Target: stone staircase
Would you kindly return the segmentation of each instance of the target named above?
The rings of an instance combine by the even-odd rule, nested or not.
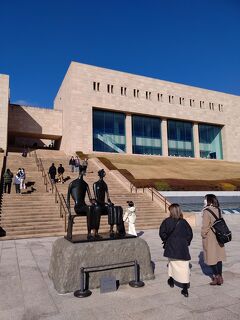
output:
[[[53,195],[46,192],[41,172],[38,172],[34,157],[28,157],[26,158],[22,157],[20,153],[14,152],[9,152],[7,159],[7,166],[13,173],[15,175],[18,169],[24,167],[26,174],[26,182],[31,185],[20,194],[15,194],[15,187],[13,184],[12,187],[11,194],[3,194],[1,218],[2,227],[6,230],[7,236],[0,239],[4,240],[7,239],[26,238],[30,237],[55,236],[63,234],[64,230],[62,219],[60,217],[58,208],[54,201]]]
[[[130,190],[117,181],[115,177],[111,174],[111,171],[107,171],[105,181],[108,185],[109,192],[111,200],[114,204],[122,206],[125,209],[127,205],[125,201],[131,200],[135,203],[137,210],[137,217],[136,226],[137,232],[147,229],[159,228],[161,221],[166,217],[166,213],[162,211],[160,207],[153,202],[149,197],[142,193],[131,193]],[[78,177],[77,173],[72,173],[68,163],[70,158],[60,156],[56,154],[54,158],[48,156],[49,151],[41,150],[37,151],[39,157],[41,157],[46,172],[53,161],[57,167],[61,162],[65,169],[64,177],[70,177],[64,184],[57,184],[59,192],[63,194],[66,200],[68,187],[70,182]],[[94,162],[93,159],[89,159],[87,174],[84,179],[89,185],[92,196],[93,196],[93,183],[99,179],[97,173],[99,169]],[[74,230],[86,233],[86,228],[85,219],[80,218],[75,220]],[[101,220],[100,233],[109,230],[106,217],[102,215]]]
[[[20,153],[14,152],[8,153],[7,166],[15,175],[19,167],[25,168],[26,174],[26,181],[34,183],[32,188],[36,189],[31,193],[31,187],[23,194],[16,194],[13,185],[11,195],[4,194],[2,208],[2,225],[7,233],[7,237],[0,239],[9,239],[50,236],[59,236],[65,234],[64,227],[64,219],[60,217],[59,208],[59,204],[55,204],[54,195],[50,192],[46,192],[42,177],[40,172],[38,172],[34,157],[23,158]],[[155,228],[159,228],[160,223],[166,215],[162,210],[143,193],[132,193],[116,180],[111,171],[107,171],[105,180],[108,185],[110,197],[112,202],[125,208],[127,200],[131,200],[135,203],[137,210],[137,217],[136,226],[137,232],[148,229]],[[48,150],[37,150],[37,155],[41,159],[46,172],[48,172],[49,167],[53,162],[57,168],[61,162],[64,167],[65,171],[64,177],[68,180],[63,184],[57,184],[58,191],[67,199],[68,184],[79,176],[77,172],[72,173],[68,164],[69,158],[62,151]],[[84,179],[89,185],[93,197],[92,184],[99,179],[97,173],[99,169],[91,158],[89,160],[88,171]],[[85,217],[75,219],[73,234],[86,233],[87,227]],[[101,216],[101,224],[99,232],[107,232],[109,229],[106,216]],[[70,209],[74,212],[73,208]]]

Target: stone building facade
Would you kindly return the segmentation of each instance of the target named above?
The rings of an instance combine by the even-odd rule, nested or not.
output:
[[[203,157],[221,159],[232,161],[240,161],[240,143],[238,119],[240,115],[240,97],[223,93],[121,72],[78,63],[73,61],[69,67],[54,101],[53,110],[26,107],[7,104],[7,96],[8,76],[0,76],[0,113],[4,120],[0,120],[0,145],[5,149],[7,131],[8,137],[19,136],[48,138],[57,141],[57,146],[69,154],[79,150],[86,153],[99,152],[111,152],[127,154],[150,154],[164,156]]]

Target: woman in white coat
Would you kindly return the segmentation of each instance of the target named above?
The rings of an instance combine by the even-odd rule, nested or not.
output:
[[[135,230],[136,214],[136,209],[133,202],[131,201],[127,201],[128,204],[128,208],[127,208],[123,218],[124,222],[127,222],[128,224],[128,234],[132,235],[137,236],[136,229]]]

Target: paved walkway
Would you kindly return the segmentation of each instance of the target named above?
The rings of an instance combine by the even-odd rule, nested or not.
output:
[[[136,289],[123,284],[116,292],[101,294],[99,289],[95,289],[90,297],[83,299],[74,298],[73,294],[59,295],[54,289],[51,281],[48,277],[48,270],[52,244],[55,238],[47,238],[4,241],[0,241],[0,320],[38,320],[42,319],[53,320],[78,320],[82,319],[119,320],[159,319],[200,320],[208,319],[221,320],[240,319],[240,230],[240,216],[227,216],[226,219],[233,232],[233,241],[226,245],[228,259],[224,266],[224,286],[212,287],[208,285],[209,277],[205,275],[207,268],[202,269],[200,228],[194,229],[194,238],[191,246],[192,264],[191,286],[189,298],[183,297],[180,293],[181,289],[177,287],[171,288],[166,284],[167,276],[166,260],[162,255],[162,246],[158,234],[158,230],[147,230],[142,236],[149,244],[153,261],[155,265],[155,271],[156,279],[145,283],[145,287]]]

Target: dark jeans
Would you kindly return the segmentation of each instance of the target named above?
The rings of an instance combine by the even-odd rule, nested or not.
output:
[[[15,184],[16,193],[20,193],[20,184]]]
[[[222,261],[220,261],[215,265],[211,265],[212,270],[214,275],[222,275]]]
[[[10,195],[11,189],[11,184],[13,183],[9,182],[11,183],[5,183],[4,186],[4,191],[5,193],[9,193]]]

